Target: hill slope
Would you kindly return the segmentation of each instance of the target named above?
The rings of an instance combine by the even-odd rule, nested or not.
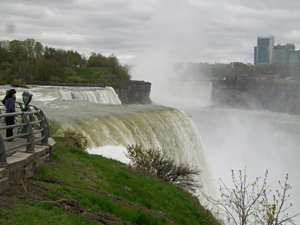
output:
[[[193,197],[188,193],[173,186],[151,177],[133,174],[128,171],[127,166],[119,162],[96,155],[90,155],[79,148],[75,148],[70,140],[57,137],[58,147],[50,162],[42,166],[38,173],[26,181],[12,184],[10,189],[3,193],[0,197],[0,224],[124,224],[218,224],[209,211],[205,210],[199,203],[197,199]]]

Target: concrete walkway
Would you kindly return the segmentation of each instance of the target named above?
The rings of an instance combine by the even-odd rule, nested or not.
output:
[[[22,144],[26,143],[27,139],[25,138],[15,138],[16,142],[14,142],[4,141],[5,149],[11,148],[11,147]],[[0,132],[2,139],[6,138],[6,129],[2,130],[0,130]],[[6,125],[2,120],[1,118],[0,120],[0,127],[6,126]],[[18,134],[17,133],[17,128],[14,128],[13,131],[14,135]],[[18,151],[22,149],[16,149]]]

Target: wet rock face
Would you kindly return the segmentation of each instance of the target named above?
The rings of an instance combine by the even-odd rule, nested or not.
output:
[[[212,95],[213,100],[215,104],[217,104],[232,107],[268,110],[287,113],[296,114],[300,115],[300,109],[299,105],[300,99],[300,92],[298,84],[294,82],[250,82],[241,82],[219,81],[213,82]]]
[[[122,104],[149,104],[152,102],[150,98],[151,84],[151,83],[143,81],[130,81],[130,82],[126,87],[120,88],[114,87],[115,90],[118,95],[119,99],[121,100]]]

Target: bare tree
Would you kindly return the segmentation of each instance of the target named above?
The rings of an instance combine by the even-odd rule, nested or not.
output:
[[[290,223],[291,224],[296,224],[291,220],[296,216],[300,215],[300,213],[298,213],[293,216],[289,216],[287,210],[291,208],[292,207],[292,203],[291,203],[287,206],[283,205],[287,202],[287,198],[291,196],[286,192],[291,189],[293,189],[291,185],[287,183],[288,179],[288,174],[286,174],[284,185],[279,181],[278,180],[282,193],[278,190],[276,190],[276,194],[273,195],[271,201],[269,201],[267,194],[268,193],[263,193],[262,199],[260,202],[260,208],[256,216],[257,216],[257,222],[261,224],[273,225],[286,224]]]
[[[233,189],[229,188],[220,178],[220,186],[221,200],[214,200],[210,198],[209,199],[217,208],[222,216],[223,220],[225,218],[228,224],[240,225],[253,224],[265,224],[269,225],[290,224],[295,224],[292,219],[300,214],[300,212],[290,217],[286,211],[293,206],[291,204],[287,207],[284,206],[289,196],[286,192],[292,188],[287,182],[288,174],[283,185],[279,182],[282,192],[276,190],[276,195],[271,196],[273,200],[271,204],[268,197],[272,192],[266,182],[268,174],[268,170],[266,170],[265,175],[262,181],[262,184],[259,184],[261,177],[257,177],[254,182],[248,183],[247,180],[246,167],[244,174],[239,169],[239,175],[237,179],[232,169],[232,180],[234,187]]]

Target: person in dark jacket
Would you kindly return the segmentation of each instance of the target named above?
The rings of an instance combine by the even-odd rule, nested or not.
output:
[[[9,90],[2,102],[4,104],[5,104],[6,109],[6,113],[11,113],[16,112],[15,107],[16,94],[16,90],[14,89],[10,89],[12,90]],[[16,122],[14,121],[15,117],[13,116],[9,117],[6,117],[6,126],[12,125]],[[13,136],[13,128],[10,128],[6,130],[6,137],[10,137]],[[15,140],[11,139],[13,140],[8,140],[14,142],[15,142]]]

